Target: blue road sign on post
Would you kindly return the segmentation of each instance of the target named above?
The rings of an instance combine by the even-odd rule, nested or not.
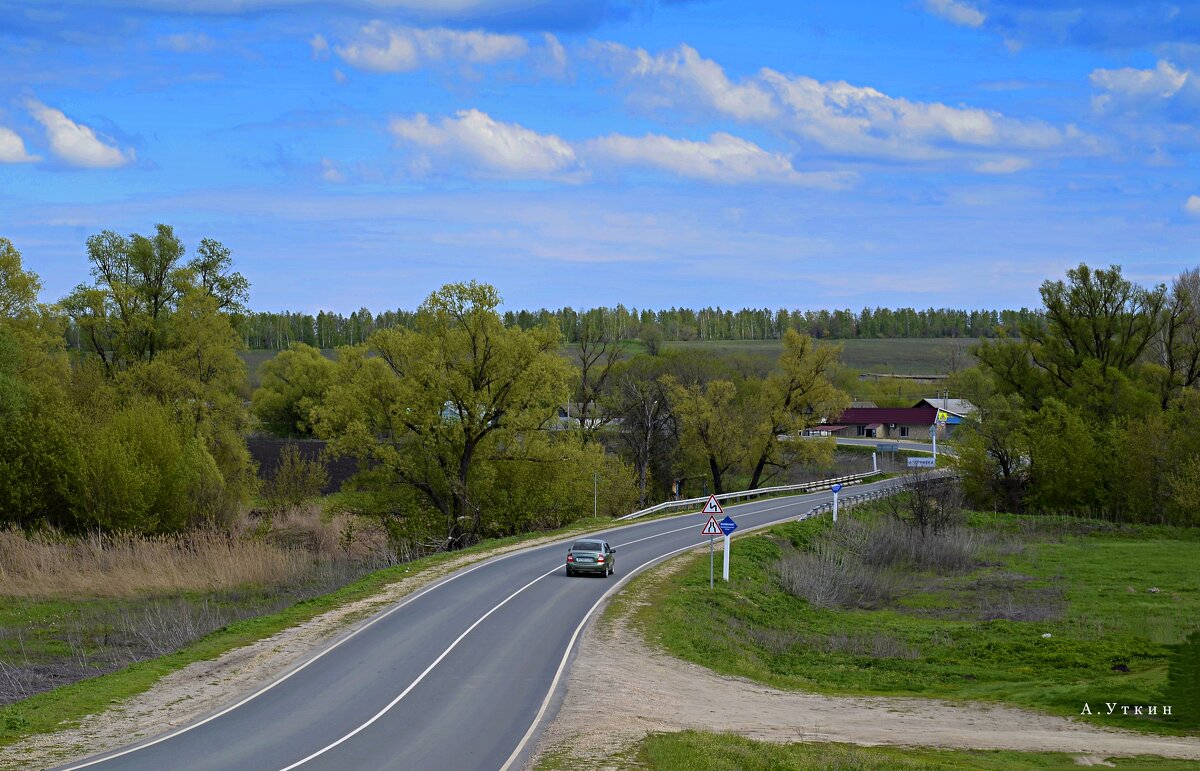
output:
[[[835,483],[831,488],[832,492],[837,493],[842,489],[842,485],[839,483]]]
[[[833,505],[832,514],[833,522],[836,523],[838,516],[838,494],[842,488],[841,483],[836,483],[830,487],[833,494]]]
[[[737,524],[727,514],[718,524],[724,535],[723,574],[723,579],[727,582],[729,579],[729,566],[731,547],[731,542],[730,535],[737,528]]]

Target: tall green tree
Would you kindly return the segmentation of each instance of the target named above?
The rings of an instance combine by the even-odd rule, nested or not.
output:
[[[244,440],[246,417],[242,402],[246,368],[237,354],[241,342],[232,317],[245,298],[247,281],[233,270],[230,252],[217,241],[205,239],[195,260],[184,263],[186,249],[171,227],[159,224],[151,236],[123,236],[108,230],[88,238],[87,247],[94,284],[79,286],[59,304],[75,324],[85,345],[72,377],[84,381],[94,366],[105,376],[92,390],[113,392],[113,412],[94,421],[98,430],[117,414],[148,396],[161,405],[181,433],[179,446],[158,443],[158,449],[183,452],[193,462],[191,469],[209,481],[208,468],[217,467],[221,485],[203,484],[210,498],[191,501],[196,516],[162,517],[104,515],[98,521],[137,521],[155,529],[190,525],[213,514],[228,517],[254,484],[252,465]],[[148,437],[134,417],[124,418],[123,436]],[[108,493],[78,499],[85,505],[97,505],[113,497]],[[88,397],[77,405],[85,411],[96,397]],[[133,474],[122,478],[134,484],[145,475]],[[116,474],[122,467],[96,461]],[[198,441],[203,453],[194,452],[193,441]],[[163,468],[156,460],[145,468]]]
[[[24,269],[20,252],[8,239],[0,238],[0,522],[31,526],[40,521],[58,525],[71,525],[70,505],[81,463],[80,450],[84,424],[71,406],[66,385],[71,377],[63,350],[62,324],[37,298],[42,285],[37,275]]]
[[[392,329],[375,332],[366,346],[340,349],[335,380],[318,415],[318,433],[331,440],[334,450],[353,455],[390,476],[388,482],[414,488],[442,518],[443,547],[456,550],[481,538],[485,521],[475,477],[479,462],[502,446],[510,454],[519,454],[524,433],[547,429],[570,380],[569,365],[555,353],[558,334],[553,328],[506,329],[496,311],[500,299],[493,287],[473,282],[447,285],[427,298],[419,310],[415,330]]]
[[[585,441],[590,441],[611,419],[610,415],[600,408],[600,403],[608,388],[610,375],[620,358],[621,348],[616,332],[611,324],[606,324],[602,313],[594,310],[578,318],[578,347],[576,356],[579,369],[577,396],[580,410],[579,425]]]
[[[1045,281],[1039,290],[1046,310],[1044,320],[1026,320],[1019,325],[1019,338],[983,342],[976,355],[1008,393],[1020,393],[1028,405],[1037,411],[1046,399],[1056,397],[1086,408],[1092,418],[1106,420],[1122,407],[1103,394],[1119,389],[1116,374],[1128,378],[1161,330],[1166,291],[1164,286],[1146,290],[1123,277],[1119,266],[1096,270],[1084,264],[1067,271],[1067,281]]]
[[[603,401],[603,410],[617,421],[616,433],[621,446],[633,463],[638,485],[639,507],[644,507],[648,501],[652,484],[657,480],[660,493],[665,495],[679,447],[678,424],[671,409],[665,386],[661,378],[666,366],[662,357],[638,356],[619,365],[612,378],[613,385]]]
[[[749,457],[751,461],[751,476],[748,489],[756,489],[774,473],[784,471],[797,462],[831,461],[834,441],[796,441],[803,429],[838,416],[850,403],[850,397],[835,386],[832,379],[842,347],[817,344],[812,338],[789,329],[783,336],[783,349],[774,372],[770,373],[757,390],[758,418],[750,438]]]
[[[252,411],[264,428],[279,436],[313,436],[315,427],[315,411],[334,381],[335,365],[316,348],[302,343],[296,343],[260,365],[260,385],[252,394]]]
[[[739,398],[738,387],[733,380],[722,379],[686,385],[679,382],[670,374],[663,377],[663,384],[671,404],[671,408],[681,427],[681,442],[686,454],[694,456],[707,471],[714,494],[726,493],[729,475],[745,461],[748,451],[750,421],[755,419],[745,398]]]

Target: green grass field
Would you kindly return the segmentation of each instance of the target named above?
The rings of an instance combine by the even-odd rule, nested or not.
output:
[[[1034,769],[1079,769],[1075,756],[1061,753],[1038,753],[986,750],[960,750],[878,747],[868,747],[831,743],[801,743],[782,745],[753,741],[735,736],[689,731],[684,733],[651,735],[637,746],[632,761],[618,762],[617,768],[649,768],[658,771],[780,771],[826,771],[833,769],[844,771],[1024,771]],[[1169,771],[1195,768],[1195,761],[1140,757],[1110,759],[1111,766],[1128,771]]]
[[[1005,702],[1104,725],[1161,733],[1196,734],[1200,716],[1177,713],[1170,719],[1101,714],[1101,704],[1165,705],[1168,667],[1186,652],[1198,656],[1199,634],[1187,648],[1181,644],[1200,624],[1200,531],[1042,521],[1004,515],[975,515],[972,532],[997,543],[986,565],[959,575],[943,576],[915,572],[895,599],[872,607],[816,607],[784,590],[775,570],[785,549],[804,550],[831,527],[828,517],[788,524],[734,543],[730,584],[708,589],[708,561],[697,556],[677,575],[647,588],[651,603],[636,610],[635,621],[649,638],[683,659],[777,687],[828,693],[902,695]],[[1094,714],[1079,716],[1087,702]]]
[[[920,375],[944,374],[948,371],[952,356],[960,349],[959,358],[966,359],[965,350],[975,343],[973,339],[951,338],[932,338],[928,339],[865,339],[831,340],[827,342],[844,346],[841,361],[844,366],[862,372]],[[741,354],[776,358],[781,350],[781,343],[776,340],[766,341],[707,341],[669,342],[664,344],[665,350],[697,350],[710,351],[716,354]]]

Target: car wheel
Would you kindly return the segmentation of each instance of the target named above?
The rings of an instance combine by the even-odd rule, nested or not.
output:
[[[566,574],[569,578],[574,576],[574,572],[570,567],[566,567]]]

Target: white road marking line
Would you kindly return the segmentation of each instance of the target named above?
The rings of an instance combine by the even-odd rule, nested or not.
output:
[[[553,697],[579,635],[596,609],[633,577],[647,568],[664,561],[678,553],[703,547],[704,541],[672,551],[641,564],[625,575],[596,601],[578,625],[568,643],[553,680],[549,687],[540,709],[524,736],[499,771],[508,771],[523,752],[545,714]],[[791,503],[759,510],[748,514],[765,513],[795,505],[794,501]],[[781,523],[773,522],[746,528],[744,533]],[[617,546],[620,547],[654,538],[668,533],[663,533],[639,539]],[[673,533],[693,529],[693,526],[667,532]]]
[[[496,561],[523,553],[519,551],[493,559],[489,559],[423,589],[403,600],[292,670],[241,700],[206,718],[147,742],[130,747],[117,753],[63,768],[61,771],[76,771],[106,762],[150,747],[174,738],[219,718],[240,707],[284,682],[330,652],[413,601],[446,584]],[[282,770],[287,771],[329,750],[361,731],[388,711],[427,675],[464,637],[493,612],[530,586],[558,570],[557,566],[515,592],[475,622],[399,696],[368,722],[329,746]],[[626,546],[670,534],[690,530],[693,526],[674,529],[617,545]],[[744,516],[765,513],[796,504],[794,500],[789,504],[748,512]],[[616,583],[614,589],[651,563],[645,563]],[[531,733],[544,711],[549,695],[531,729]],[[668,553],[658,560],[663,559],[693,546]],[[576,639],[574,635],[567,649],[568,655]],[[636,523],[624,527],[631,528],[651,523]],[[555,678],[556,684],[561,674],[561,667]],[[585,618],[585,622],[594,610],[594,605]],[[695,515],[691,512],[679,517]],[[612,588],[601,599],[612,593]],[[736,508],[747,503],[729,507]]]
[[[376,722],[391,710],[404,698],[481,623],[515,597],[538,582],[562,569],[562,565],[556,565],[552,570],[542,574],[511,594],[480,617],[465,630],[401,693],[367,721],[337,740],[309,755],[279,770],[290,771],[324,754],[352,738]],[[598,605],[624,582],[651,563],[647,561],[619,581],[603,595],[591,609],[577,628],[568,645],[568,654],[573,645],[579,631]],[[618,548],[660,536],[692,529],[688,527],[657,534],[623,544],[618,544]],[[656,559],[657,562],[683,550],[695,548],[694,544],[671,552]],[[551,687],[551,693],[560,676],[566,660],[565,655]],[[763,513],[794,505],[793,502],[752,513]],[[534,724],[544,712],[546,701]]]
[[[483,615],[469,627],[401,693],[371,718],[360,726],[336,741],[296,762],[285,767],[280,771],[289,771],[298,767],[338,746],[364,730],[385,715],[409,693],[474,629],[493,613],[529,587],[548,576],[558,572],[561,567],[556,565],[554,569],[541,575],[514,592]]]
[[[426,594],[450,582],[485,566],[494,560],[486,560],[479,564],[449,577],[444,580],[420,590],[352,632],[323,651],[267,685],[232,705],[204,719],[163,735],[151,741],[128,748],[120,752],[61,769],[61,771],[75,771],[109,761],[155,745],[176,737],[214,720],[240,707],[287,680],[338,647],[393,613]]]

